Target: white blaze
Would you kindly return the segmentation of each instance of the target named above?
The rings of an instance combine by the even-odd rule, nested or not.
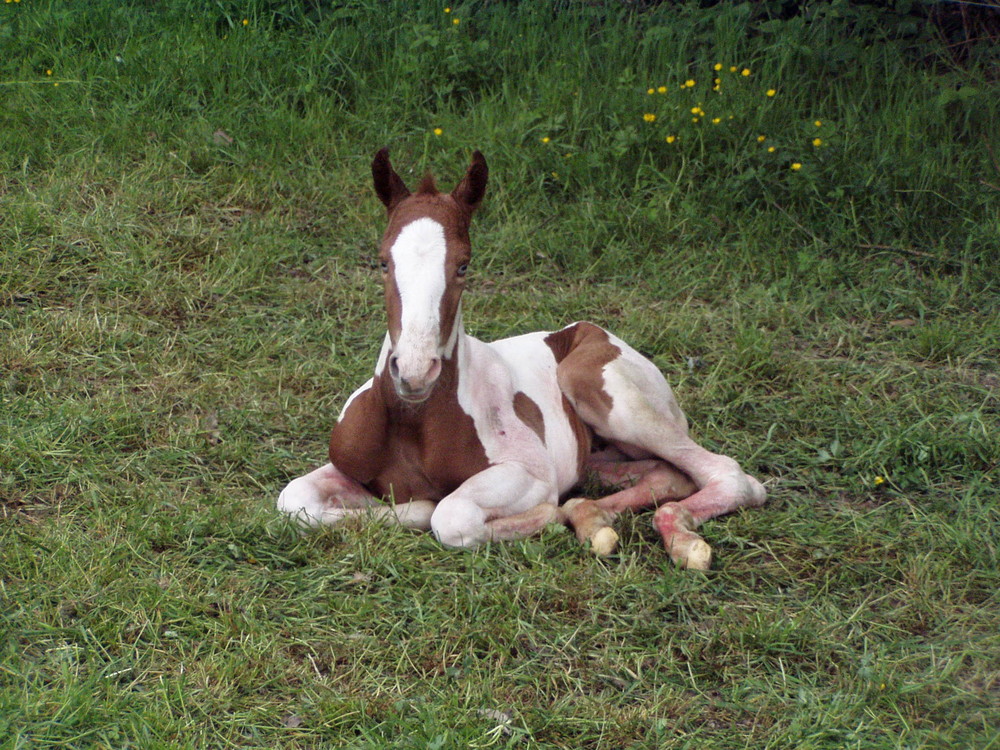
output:
[[[400,232],[390,251],[393,262],[396,286],[400,295],[401,309],[401,332],[394,348],[401,379],[418,381],[426,375],[433,359],[442,356],[440,340],[441,302],[446,286],[445,262],[447,249],[444,228],[441,224],[429,218],[421,218],[405,226]]]

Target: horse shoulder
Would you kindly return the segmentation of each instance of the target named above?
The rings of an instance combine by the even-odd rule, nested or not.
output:
[[[361,484],[366,485],[376,477],[383,467],[384,449],[387,439],[388,415],[381,395],[370,379],[366,384],[353,393],[347,402],[331,433],[329,448],[329,460],[342,472]]]

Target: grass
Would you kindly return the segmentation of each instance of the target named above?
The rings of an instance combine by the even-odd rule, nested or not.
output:
[[[465,3],[444,15],[439,4],[89,3],[21,1],[0,6],[0,453],[0,748],[89,747],[995,748],[999,746],[998,403],[998,94],[988,59],[960,69],[927,38],[853,44],[841,23],[864,20],[850,5],[771,22],[744,5],[706,11],[684,4],[631,13],[615,5]],[[470,332],[487,339],[589,318],[609,327],[652,357],[669,377],[701,443],[735,457],[770,486],[769,506],[707,523],[716,568],[705,575],[674,571],[645,515],[620,519],[621,553],[596,561],[560,528],[526,541],[456,554],[424,536],[360,525],[301,536],[272,510],[282,484],[323,460],[326,435],[345,397],[368,376],[383,329],[374,253],[383,213],[369,186],[368,161],[385,144],[410,182],[430,167],[449,185],[479,147],[491,162],[491,190],[474,230],[475,265],[464,312]],[[751,68],[752,75],[724,74],[722,92],[710,91],[714,62]],[[689,109],[700,102],[710,117],[692,124]]]

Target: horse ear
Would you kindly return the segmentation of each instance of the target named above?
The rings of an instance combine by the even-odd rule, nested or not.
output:
[[[472,161],[464,177],[452,192],[452,197],[471,212],[477,208],[485,194],[488,176],[488,169],[485,158],[480,151],[476,150],[472,156]]]
[[[391,211],[400,201],[409,196],[410,192],[403,181],[395,171],[390,162],[388,148],[383,148],[376,153],[372,165],[372,172],[375,190],[378,196],[387,209]]]

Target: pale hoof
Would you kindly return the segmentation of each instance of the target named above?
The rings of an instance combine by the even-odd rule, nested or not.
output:
[[[671,559],[682,568],[694,570],[710,570],[712,559],[712,549],[703,539],[696,537],[689,540],[678,540],[672,546],[670,552]]]
[[[605,526],[597,531],[589,538],[591,549],[597,556],[604,557],[610,556],[616,551],[619,540],[619,535],[609,526]]]
[[[595,554],[602,557],[610,555],[616,550],[619,539],[618,535],[611,526],[613,515],[599,507],[595,501],[584,498],[573,498],[564,503],[561,509],[565,522],[572,526],[580,542],[585,545],[589,543],[590,547]]]

